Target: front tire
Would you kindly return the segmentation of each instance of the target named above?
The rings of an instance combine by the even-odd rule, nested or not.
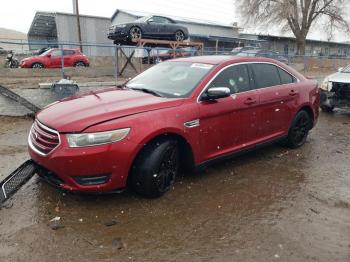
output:
[[[297,148],[302,146],[306,141],[309,132],[312,127],[312,121],[311,117],[309,113],[303,110],[302,110],[297,113],[297,114],[294,119],[289,130],[288,135],[286,141],[286,145],[291,148]]]
[[[171,139],[168,140],[164,139],[160,139],[147,145],[141,152],[134,163],[131,172],[131,185],[137,193],[146,197],[153,198],[159,197],[161,196],[170,189],[174,182],[179,169],[179,152],[178,141]]]
[[[138,40],[142,38],[142,33],[141,28],[137,27],[138,26],[134,26],[130,28],[129,34],[131,39],[134,40]]]
[[[44,67],[44,65],[40,63],[33,63],[31,67],[35,69],[45,68]]]

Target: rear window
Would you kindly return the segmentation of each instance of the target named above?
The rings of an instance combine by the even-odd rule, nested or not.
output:
[[[255,80],[256,88],[261,88],[279,85],[281,84],[280,77],[276,66],[269,64],[252,64],[252,68],[254,75]]]
[[[278,72],[281,80],[281,84],[288,84],[296,82],[296,81],[295,77],[291,75],[282,69],[280,68],[278,68]]]

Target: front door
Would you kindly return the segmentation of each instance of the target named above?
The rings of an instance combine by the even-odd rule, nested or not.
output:
[[[49,59],[49,67],[52,68],[60,68],[61,66],[61,50],[55,50],[51,52],[51,57]]]
[[[247,65],[243,64],[239,65],[231,65],[220,72],[208,86],[207,88],[214,87],[228,87],[231,91],[231,96],[211,101],[199,101],[200,127],[200,145],[202,158],[202,162],[217,157],[248,147],[254,144],[257,133],[257,117],[256,110],[259,104],[257,90],[251,90],[251,77]]]

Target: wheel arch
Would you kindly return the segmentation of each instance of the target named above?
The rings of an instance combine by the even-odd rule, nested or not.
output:
[[[194,170],[195,164],[192,146],[183,135],[178,132],[172,130],[170,131],[166,131],[161,133],[157,133],[147,137],[141,144],[142,146],[136,150],[129,169],[128,176],[128,183],[129,185],[130,174],[133,166],[138,157],[141,153],[149,144],[164,140],[170,139],[174,139],[179,142],[180,160],[182,172],[190,172]]]
[[[138,24],[134,24],[130,25],[130,26],[127,30],[127,31],[129,34],[130,36],[130,32],[133,27],[136,27],[140,29],[142,35],[143,35],[145,30],[144,29],[143,27]]]
[[[299,113],[301,111],[306,111],[309,115],[312,121],[312,126],[311,124],[310,129],[312,129],[314,125],[315,120],[315,116],[314,112],[312,108],[313,107],[307,104],[304,105],[302,105],[297,111],[295,115]]]
[[[45,68],[45,64],[41,61],[35,61],[37,60],[33,61],[32,61],[30,65],[32,68],[34,64],[40,64],[44,67],[42,68]]]

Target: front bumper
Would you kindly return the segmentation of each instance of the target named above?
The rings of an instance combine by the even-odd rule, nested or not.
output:
[[[116,31],[110,31],[107,36],[109,38],[107,39],[116,40],[128,40],[129,36],[129,35],[128,31],[123,28],[119,29],[114,30]]]
[[[114,191],[122,189],[126,187],[129,170],[133,160],[133,152],[137,150],[138,145],[132,143],[125,139],[121,141],[104,145],[79,148],[69,148],[65,135],[60,134],[61,143],[52,151],[46,155],[39,154],[29,144],[29,153],[32,159],[41,169],[40,175],[49,182],[64,190],[75,192],[100,193]],[[106,176],[106,182],[95,184],[87,183],[82,184],[86,177],[92,181],[102,181],[98,178]]]
[[[28,61],[21,61],[19,67],[22,68],[30,68],[31,66],[30,62]]]

